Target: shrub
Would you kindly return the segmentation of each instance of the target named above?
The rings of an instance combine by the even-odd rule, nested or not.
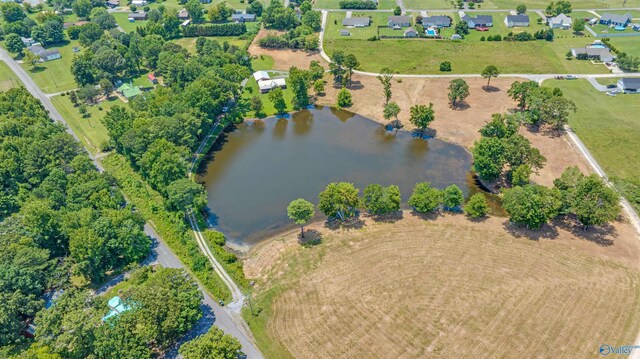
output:
[[[376,3],[372,1],[366,0],[342,0],[344,1],[340,1],[339,5],[341,9],[376,9],[377,7]]]
[[[350,93],[347,89],[343,87],[339,92],[338,95],[337,101],[337,105],[339,108],[350,107],[352,104],[352,97]]]
[[[440,65],[440,71],[443,72],[448,72],[452,71],[452,67],[450,62],[448,61],[443,61]]]
[[[443,205],[449,210],[458,208],[462,203],[464,199],[463,192],[457,185],[453,184],[446,188],[442,192],[442,197]]]
[[[472,218],[478,218],[486,216],[488,212],[489,208],[487,203],[486,198],[482,193],[477,193],[472,196],[464,207],[464,210],[467,215]]]
[[[243,34],[247,31],[245,23],[224,23],[222,24],[198,24],[190,25],[182,27],[184,37],[218,36],[237,36]]]
[[[410,206],[414,207],[414,210],[420,213],[428,213],[434,211],[441,205],[442,201],[442,194],[440,190],[430,187],[430,182],[420,182],[422,183],[417,183],[410,198],[408,202]]]

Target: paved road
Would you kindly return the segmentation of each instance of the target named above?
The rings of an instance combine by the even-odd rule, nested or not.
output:
[[[459,9],[405,9],[404,12],[416,12],[427,11],[431,13],[442,12],[455,12],[462,11],[472,13],[472,12],[487,13],[503,13],[509,9],[463,9]],[[358,9],[338,9],[318,8],[314,8],[314,10],[324,10],[338,12],[352,11],[355,12],[393,12],[393,9],[378,9],[374,10]],[[609,11],[611,10],[615,11],[620,10],[640,10],[640,8],[632,8],[622,7],[624,8],[588,9],[574,9],[574,11]],[[528,9],[528,13],[537,12],[544,12],[544,9]],[[515,7],[512,9],[515,10]]]
[[[205,316],[194,330],[195,333],[201,334],[207,331],[210,326],[215,323],[222,330],[238,339],[242,345],[243,351],[249,359],[261,359],[263,356],[249,337],[248,330],[244,326],[242,319],[236,312],[232,313],[225,308],[223,308],[200,287],[203,292],[204,297],[203,301]],[[61,123],[65,126],[67,131],[79,142],[81,142],[74,132],[69,128],[65,120],[53,105],[48,97],[37,85],[26,72],[4,49],[0,48],[0,59],[6,63],[22,82],[29,92],[35,97],[39,99],[54,121]],[[185,268],[182,263],[168,247],[150,224],[146,223],[144,229],[146,234],[153,238],[156,244],[153,249],[158,263],[164,267],[173,268]],[[105,170],[90,152],[86,151],[100,172]],[[194,332],[189,334],[193,336]]]

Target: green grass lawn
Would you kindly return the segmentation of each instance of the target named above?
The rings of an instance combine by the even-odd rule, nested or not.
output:
[[[584,46],[591,39],[575,38],[563,38],[551,42],[541,41],[519,42],[492,42],[466,41],[454,42],[446,40],[439,41],[429,40],[419,41],[396,39],[382,40],[373,45],[367,41],[352,39],[329,39],[325,41],[325,51],[330,54],[337,49],[356,55],[363,71],[377,71],[384,67],[389,67],[401,73],[439,73],[439,64],[443,61],[451,61],[454,73],[478,73],[489,64],[497,66],[502,73],[607,73],[608,71],[604,66],[594,65],[587,61],[566,60],[565,55],[571,47]]]
[[[46,48],[56,48],[60,51],[62,58],[46,62],[40,63],[36,69],[32,69],[32,65],[23,63],[22,66],[45,93],[55,93],[75,89],[77,86],[72,75],[70,70],[72,61],[74,54],[72,48],[80,46],[77,40],[66,41],[62,46],[57,45],[53,45]]]
[[[430,10],[437,9],[457,9],[457,6],[453,5],[451,0],[405,0],[404,2],[405,6],[409,9],[414,9],[421,10],[426,9]]]
[[[263,110],[264,114],[268,116],[275,115],[276,111],[268,97],[268,93],[262,94],[260,92],[256,81],[251,77],[247,83],[242,97],[247,100],[252,98],[253,96],[257,96],[261,98],[263,105],[264,109]],[[293,99],[293,94],[290,88],[286,88],[288,89],[283,89],[284,98],[287,105],[287,111],[292,111],[293,109],[291,103],[292,97]],[[251,112],[247,114],[247,117],[255,117],[255,113]],[[270,74],[272,78],[279,75]]]
[[[371,17],[371,25],[367,27],[357,28],[347,28],[342,25],[342,21],[346,16],[346,12],[330,12],[327,21],[327,27],[325,33],[325,39],[338,39],[342,37],[339,33],[340,30],[344,29],[348,30],[351,34],[349,38],[366,40],[367,39],[377,35],[377,26],[382,26],[387,24],[387,18],[391,13],[359,12],[353,12],[351,17],[364,17],[368,16]]]
[[[22,85],[21,81],[17,77],[15,74],[4,62],[0,61],[0,91],[6,91],[12,88],[17,87]]]
[[[128,21],[128,16],[130,12],[114,12],[112,14],[120,27],[127,33],[135,31],[137,27],[141,27],[145,26],[148,21],[146,20],[131,22]]]
[[[610,42],[615,46],[618,51],[626,52],[628,54],[634,56],[640,56],[640,37],[617,37],[615,38],[611,38]]]
[[[580,79],[575,81],[562,81],[556,80],[545,82],[545,86],[559,87],[563,92],[564,96],[574,101],[577,106],[577,113],[571,116],[569,123],[597,160],[610,177],[614,177],[615,182],[620,185],[630,180],[636,180],[640,179],[640,124],[640,117],[636,114],[640,113],[640,95],[632,94],[619,94],[613,97],[597,91],[585,80]],[[636,206],[640,205],[640,202],[636,202]],[[638,196],[636,201],[640,200]]]
[[[269,70],[274,68],[274,60],[271,56],[265,55],[260,55],[259,57],[252,59],[251,64],[252,62],[252,67],[254,71],[263,70]]]
[[[108,133],[106,129],[102,124],[101,119],[110,108],[116,105],[125,106],[122,102],[115,97],[108,101],[103,101],[98,105],[86,106],[91,117],[83,118],[78,108],[73,106],[68,96],[59,96],[52,97],[52,102],[56,108],[65,119],[70,127],[88,149],[94,154],[99,153],[109,139]],[[99,107],[103,108],[100,111]]]

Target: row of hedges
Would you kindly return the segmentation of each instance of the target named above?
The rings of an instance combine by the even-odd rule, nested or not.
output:
[[[339,5],[341,9],[377,9],[377,6],[375,2],[368,0],[342,0],[344,1],[340,1]]]
[[[190,25],[183,27],[183,35],[186,37],[217,36],[236,36],[244,34],[247,31],[245,23],[225,23],[223,24],[204,24]]]
[[[202,254],[191,233],[191,229],[186,223],[183,213],[167,211],[162,195],[146,184],[140,174],[134,171],[126,158],[119,154],[111,154],[102,161],[105,171],[113,176],[130,203],[136,208],[143,217],[153,224],[158,233],[171,249],[180,259],[187,268],[215,298],[227,301],[231,301],[231,293],[220,277],[215,273],[206,256]]]

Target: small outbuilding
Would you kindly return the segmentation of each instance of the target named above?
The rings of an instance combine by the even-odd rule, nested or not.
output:
[[[255,14],[237,13],[236,14],[232,14],[231,19],[235,22],[252,22],[256,21],[256,17]]]
[[[407,28],[404,32],[404,37],[409,38],[414,38],[418,36],[418,34],[416,30],[410,27],[411,28]]]
[[[343,36],[349,36],[352,34],[347,30],[342,29],[342,30],[339,31],[340,35]]]
[[[149,73],[147,76],[148,80],[153,84],[157,84],[158,82],[158,81],[156,77],[153,73]]]

